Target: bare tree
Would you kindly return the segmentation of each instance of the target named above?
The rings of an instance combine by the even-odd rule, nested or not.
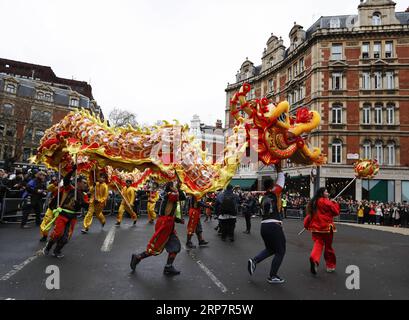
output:
[[[120,108],[114,108],[109,114],[109,121],[111,126],[118,127],[124,127],[128,126],[128,124],[134,127],[138,126],[137,117],[137,115],[128,111],[119,109]]]

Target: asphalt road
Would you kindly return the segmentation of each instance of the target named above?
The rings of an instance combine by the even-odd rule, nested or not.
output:
[[[409,236],[339,225],[334,244],[337,256],[337,271],[332,274],[326,273],[322,263],[317,276],[310,275],[308,257],[313,244],[309,232],[297,235],[302,228],[302,222],[298,220],[285,220],[284,225],[287,242],[287,252],[279,273],[286,281],[283,285],[271,285],[267,281],[271,258],[259,264],[253,277],[247,273],[247,260],[263,249],[263,243],[259,234],[260,218],[253,218],[251,235],[244,234],[244,218],[238,218],[235,242],[222,242],[214,229],[218,220],[203,223],[205,239],[209,241],[209,246],[188,251],[184,249],[176,258],[175,266],[183,272],[179,276],[169,277],[162,274],[167,254],[145,259],[137,267],[136,272],[132,275],[129,266],[131,252],[142,252],[153,232],[153,226],[148,224],[145,218],[140,219],[135,228],[127,218],[119,229],[114,227],[114,217],[109,217],[103,231],[95,219],[88,235],[80,235],[81,221],[77,224],[74,236],[64,250],[65,258],[59,259],[49,256],[35,256],[36,252],[44,246],[39,241],[39,233],[37,228],[23,230],[14,224],[0,225],[0,299],[84,299],[199,300],[266,300],[289,299],[409,299]],[[50,265],[58,266],[60,271],[60,290],[50,290],[46,288],[46,268]],[[359,268],[359,290],[348,290],[346,286],[347,279],[346,268],[352,264]],[[177,225],[177,231],[183,245],[186,241],[186,225]]]

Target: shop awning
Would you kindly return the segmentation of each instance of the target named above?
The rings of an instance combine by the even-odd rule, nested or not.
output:
[[[254,184],[256,183],[256,179],[232,179],[230,184],[234,187],[240,186],[239,187],[243,190],[247,190],[251,189]]]

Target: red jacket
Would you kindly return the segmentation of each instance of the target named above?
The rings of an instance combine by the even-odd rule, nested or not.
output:
[[[319,198],[317,204],[317,209],[313,216],[309,214],[305,217],[304,222],[304,228],[312,232],[326,233],[330,233],[332,228],[335,233],[336,229],[335,225],[332,217],[337,216],[340,214],[340,208],[339,204],[330,200],[326,198]]]

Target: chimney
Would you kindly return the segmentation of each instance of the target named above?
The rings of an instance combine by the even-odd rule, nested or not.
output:
[[[218,129],[222,129],[222,121],[221,120],[217,120],[216,123],[216,128]]]

